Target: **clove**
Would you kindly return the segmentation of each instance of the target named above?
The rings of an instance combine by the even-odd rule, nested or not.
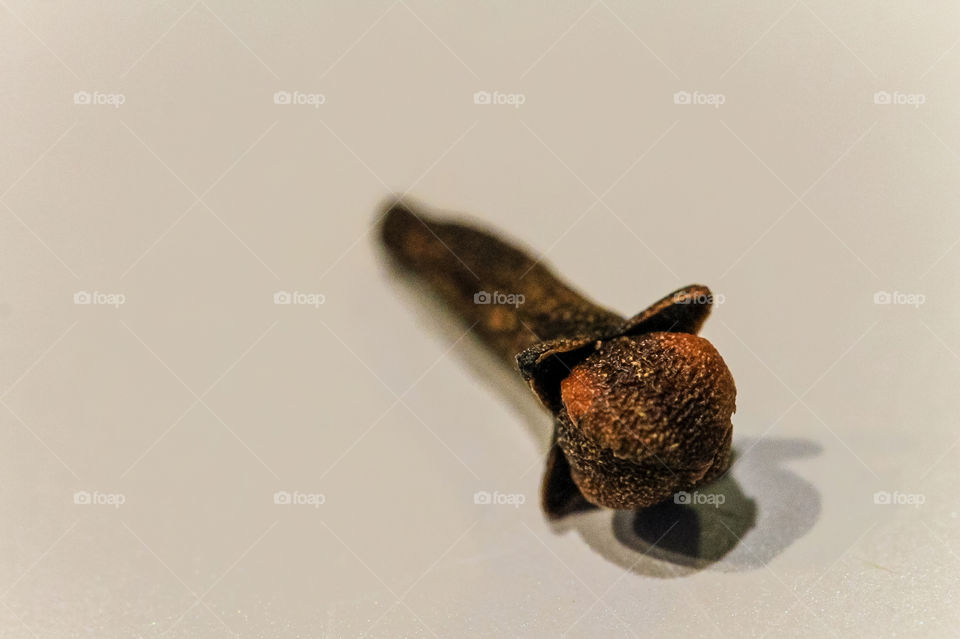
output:
[[[541,261],[496,234],[464,222],[433,219],[403,203],[393,203],[385,213],[380,228],[382,242],[395,262],[421,279],[448,306],[467,323],[488,347],[516,368],[554,419],[554,431],[541,486],[541,508],[553,519],[592,504],[619,510],[655,505],[679,491],[689,491],[722,475],[730,466],[732,429],[736,392],[733,376],[712,344],[696,334],[711,311],[713,298],[707,286],[693,285],[675,291],[629,319],[592,302],[562,281]]]

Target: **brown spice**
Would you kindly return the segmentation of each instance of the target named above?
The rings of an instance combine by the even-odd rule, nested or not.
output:
[[[466,223],[433,220],[397,202],[388,209],[381,226],[382,241],[396,262],[417,275],[494,350],[516,367],[555,420],[555,430],[542,484],[542,507],[549,517],[558,517],[581,507],[584,500],[599,506],[622,509],[651,506],[679,491],[688,491],[723,474],[729,466],[736,391],[733,378],[719,354],[708,341],[696,335],[710,311],[713,297],[707,287],[694,284],[670,294],[629,320],[590,301],[563,282],[527,252],[492,233]]]

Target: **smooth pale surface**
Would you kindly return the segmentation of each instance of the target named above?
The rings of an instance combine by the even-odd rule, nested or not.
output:
[[[0,635],[5,637],[580,636],[957,636],[958,610],[957,389],[960,385],[960,257],[957,5],[949,2],[647,3],[371,2],[6,2],[1,4],[0,278]],[[683,284],[705,282],[723,299],[703,329],[733,370],[739,391],[732,478],[717,487],[725,502],[634,515],[595,511],[550,527],[535,503],[550,422],[517,378],[491,365],[458,326],[442,320],[390,276],[369,230],[384,196],[406,190],[425,204],[474,214],[525,242],[596,299],[629,315]],[[77,291],[124,295],[122,306],[73,304]],[[473,103],[477,90],[523,95],[522,106]],[[873,303],[877,291],[925,295],[923,305]],[[874,103],[876,91],[923,95],[923,105]],[[123,105],[73,103],[78,91],[123,95]],[[273,304],[277,290],[322,295],[289,305]],[[275,91],[325,96],[297,98],[308,104],[274,104]],[[882,490],[922,505],[874,503]],[[281,489],[310,504],[274,504]],[[476,491],[496,492],[497,504],[474,504]],[[723,105],[673,103],[680,90],[699,100]],[[77,490],[96,500],[123,504],[74,504]]]

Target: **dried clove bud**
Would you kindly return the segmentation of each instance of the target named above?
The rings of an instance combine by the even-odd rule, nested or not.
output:
[[[555,417],[555,430],[542,483],[541,500],[545,513],[553,519],[583,507],[585,501],[609,508],[628,509],[653,505],[679,491],[690,490],[723,474],[728,469],[736,391],[732,376],[714,346],[696,334],[711,310],[712,296],[707,287],[694,284],[670,294],[629,320],[592,302],[560,280],[539,260],[494,234],[466,223],[433,220],[397,202],[385,212],[380,236],[391,257],[403,268],[416,274],[495,351],[517,368],[541,402]]]

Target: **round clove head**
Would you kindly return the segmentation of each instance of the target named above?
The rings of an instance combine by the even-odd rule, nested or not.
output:
[[[557,442],[569,463],[571,477],[587,501],[610,508],[629,509],[654,505],[680,490],[688,490],[723,474],[730,465],[731,417],[735,410],[736,389],[731,373],[715,348],[705,339],[690,333],[654,332],[640,335],[620,337],[601,342],[597,349],[575,366],[560,384],[561,409],[558,421]]]

